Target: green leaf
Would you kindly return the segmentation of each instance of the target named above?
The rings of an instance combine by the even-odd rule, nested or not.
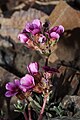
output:
[[[41,109],[41,107],[39,103],[34,100],[32,101],[34,104],[34,105]]]
[[[4,113],[2,109],[1,112],[1,116],[4,116]]]
[[[29,96],[30,105],[34,110],[35,111],[38,113],[40,112],[41,107],[39,103],[34,100],[30,97]]]
[[[16,109],[13,111],[19,112],[23,112],[25,110],[26,106],[27,105],[25,101],[22,101],[18,100],[16,105],[15,103],[14,106]]]
[[[40,96],[39,98],[36,94],[35,96],[36,98],[39,103],[40,103]]]
[[[40,108],[36,106],[32,101],[30,104],[30,105],[33,109],[35,112],[40,113]]]

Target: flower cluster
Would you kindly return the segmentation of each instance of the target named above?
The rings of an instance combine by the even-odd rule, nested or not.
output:
[[[24,44],[28,46],[26,47],[33,48],[40,51],[42,50],[40,46],[41,43],[41,47],[44,43],[47,47],[49,44],[49,46],[53,45],[54,41],[56,42],[60,37],[60,36],[64,31],[64,27],[62,25],[56,26],[50,29],[49,28],[49,22],[46,21],[44,24],[38,19],[36,19],[31,22],[26,24],[26,25],[22,32],[18,35],[18,39],[23,43],[26,43]]]
[[[17,79],[16,79],[13,81],[6,84],[6,89],[8,90],[5,94],[6,97],[11,97],[21,93],[22,92],[26,92],[32,90],[35,85],[34,77],[33,76],[38,73],[39,67],[38,68],[38,63],[34,62],[36,63],[32,63],[27,66],[28,72],[31,74],[27,74],[19,80]]]
[[[58,41],[60,37],[60,36],[64,31],[64,27],[61,25],[50,28],[49,24],[50,25],[48,21],[47,21],[44,23],[43,23],[38,19],[33,20],[33,21],[26,24],[25,27],[22,32],[18,35],[18,39],[25,45],[29,48],[33,48],[33,49],[37,50],[44,55],[45,60],[45,64],[43,68],[42,66],[42,71],[39,70],[39,63],[35,62],[30,63],[27,67],[28,74],[19,79],[15,79],[15,80],[6,84],[7,93],[6,91],[5,96],[7,97],[11,97],[16,95],[20,100],[26,99],[29,105],[29,112],[28,116],[30,120],[31,119],[30,106],[34,109],[36,104],[36,109],[35,111],[41,108],[42,108],[40,113],[38,120],[42,120],[42,116],[45,108],[46,102],[48,101],[49,95],[51,92],[53,87],[52,86],[52,78],[54,74],[54,72],[60,72],[56,69],[52,68],[48,65],[48,61],[49,57],[52,53],[52,48]],[[34,92],[36,95],[39,94],[40,94],[42,99],[43,99],[43,106],[41,107],[34,99],[33,101]],[[40,101],[38,97],[37,97],[39,102]],[[24,119],[27,120],[27,117]],[[34,103],[35,105],[32,104]]]
[[[51,52],[50,48],[52,44],[60,38],[60,36],[64,31],[64,27],[62,25],[56,26],[50,29],[49,28],[49,22],[47,21],[44,23],[43,23],[38,19],[36,19],[31,22],[26,24],[24,29],[23,30],[18,36],[18,37],[21,42],[26,44],[28,46],[26,47],[31,47],[35,49],[37,49],[41,52],[45,54],[43,55],[46,55],[46,63],[44,67],[43,68],[43,73],[41,72],[39,72],[39,64],[36,62],[30,63],[27,67],[28,73],[30,74],[27,74],[19,80],[16,79],[12,82],[7,83],[6,86],[7,92],[4,94],[8,97],[12,97],[12,96],[27,92],[28,91],[32,91],[32,90],[36,92],[40,93],[46,89],[49,85],[49,80],[51,77],[54,71],[55,72],[59,72],[56,69],[52,68],[51,69],[48,65],[48,60],[49,56],[51,53]],[[44,49],[41,49],[42,44],[44,47]],[[47,83],[48,81],[48,85]]]
[[[5,94],[6,97],[11,97],[19,94],[28,92],[29,91],[34,91],[40,93],[44,91],[44,88],[45,90],[47,86],[46,85],[47,80],[51,78],[51,77],[54,72],[58,72],[59,71],[53,68],[51,68],[47,66],[43,67],[43,75],[42,72],[39,72],[39,64],[36,62],[33,63],[30,63],[27,67],[27,69],[29,73],[30,74],[27,74],[19,80],[17,79],[16,79],[13,81],[6,84],[6,89],[8,90]],[[45,73],[46,71],[46,75]]]

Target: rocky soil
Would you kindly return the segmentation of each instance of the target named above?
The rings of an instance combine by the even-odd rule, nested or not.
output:
[[[80,21],[80,12],[79,10],[80,4],[78,0],[76,2],[73,0],[73,3],[72,1],[67,3],[63,1],[49,0],[9,0],[7,3],[7,0],[1,0],[0,3],[0,92],[0,111],[2,110],[6,113],[4,117],[8,118],[8,116],[13,118],[10,120],[16,120],[20,118],[18,116],[24,117],[20,114],[17,114],[13,112],[14,106],[13,108],[13,103],[17,102],[16,101],[16,98],[12,99],[8,99],[4,96],[5,92],[5,85],[8,81],[12,81],[14,78],[18,78],[23,76],[27,72],[26,69],[26,65],[30,63],[31,61],[35,61],[39,62],[42,67],[44,64],[44,60],[42,55],[37,51],[32,51],[20,43],[17,38],[18,34],[25,25],[26,21],[31,21],[36,18],[43,20],[41,21],[45,21],[45,19],[49,19],[49,20],[53,26],[61,24],[65,27],[65,31],[63,36],[57,45],[53,48],[54,52],[50,57],[49,61],[51,66],[58,67],[61,74],[58,74],[57,77],[55,75],[55,79],[58,79],[57,83],[55,87],[54,94],[55,100],[62,100],[62,103],[65,108],[69,108],[68,113],[68,117],[56,118],[50,119],[53,120],[79,120],[80,118],[80,51]],[[75,103],[74,110],[71,110],[72,108],[72,103]],[[43,120],[47,120],[44,117]]]

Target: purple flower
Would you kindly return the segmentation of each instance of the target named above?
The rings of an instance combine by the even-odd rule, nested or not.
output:
[[[59,34],[55,32],[51,32],[50,35],[50,36],[52,39],[56,39],[56,40],[60,38],[60,35]]]
[[[59,39],[61,34],[64,32],[64,27],[61,25],[53,27],[50,31],[50,37],[53,39]]]
[[[19,85],[20,87],[20,81],[16,79],[12,82],[10,82],[6,84],[6,89],[8,90],[5,94],[6,97],[11,97],[17,95],[20,90]]]
[[[26,33],[21,33],[18,35],[18,39],[22,42],[20,43],[26,43],[28,40],[29,39]]]
[[[39,38],[38,42],[43,43],[47,42],[46,41],[46,38],[42,33]]]
[[[30,63],[27,67],[29,73],[33,75],[39,72],[39,64],[36,62],[32,63]]]
[[[33,20],[31,23],[27,23],[25,28],[27,32],[30,32],[34,35],[38,33],[40,33],[42,25],[41,21],[38,19]]]
[[[21,78],[20,83],[21,84],[20,88],[21,88],[23,92],[27,92],[27,91],[32,89],[35,85],[34,79],[33,76],[32,76],[28,74],[25,75],[25,76]]]
[[[64,31],[64,27],[61,25],[53,27],[50,31],[53,32],[55,32],[59,34],[60,36]]]

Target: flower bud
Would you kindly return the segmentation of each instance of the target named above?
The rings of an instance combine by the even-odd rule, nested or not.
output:
[[[38,73],[39,69],[39,64],[36,62],[32,63],[30,63],[27,67],[29,73],[33,75],[37,73]]]
[[[59,34],[55,32],[51,32],[53,33],[50,33],[50,37],[55,40],[56,38],[56,40],[60,38]]]
[[[53,32],[55,32],[59,34],[60,36],[64,31],[64,27],[61,25],[53,27],[50,31]]]
[[[22,42],[20,43],[26,43],[28,40],[29,39],[27,35],[25,34],[27,33],[21,33],[18,35],[18,39]]]

